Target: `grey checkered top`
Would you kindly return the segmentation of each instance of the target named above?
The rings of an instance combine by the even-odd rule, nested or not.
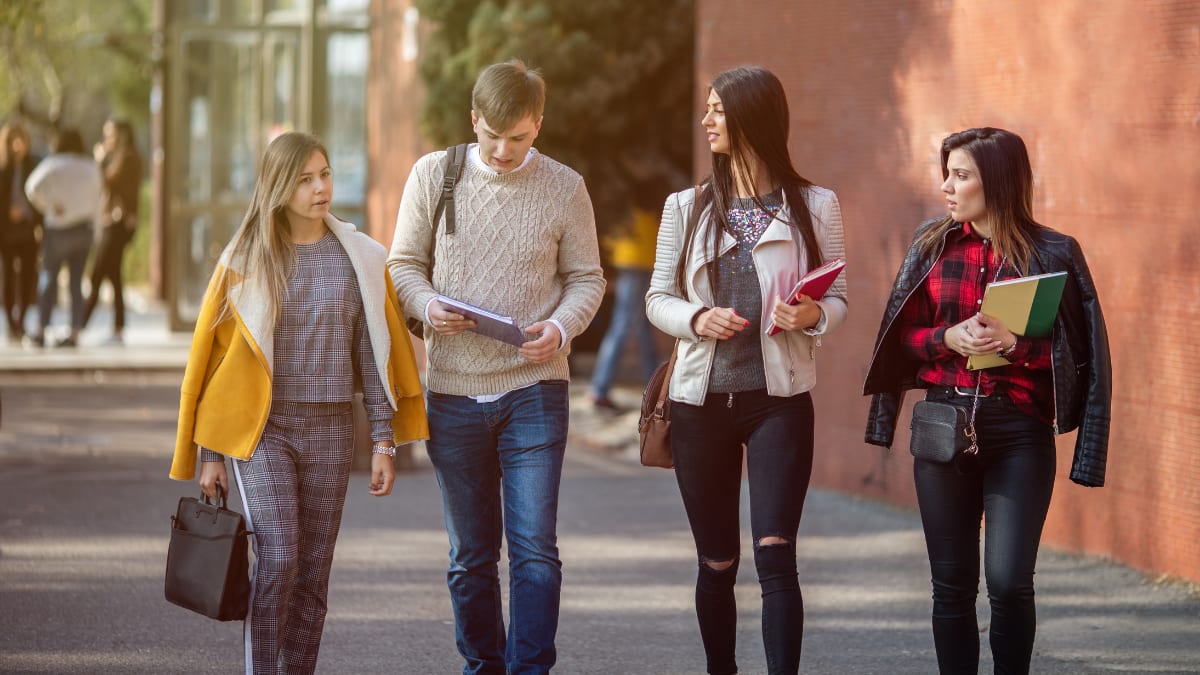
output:
[[[334,235],[328,233],[316,243],[295,246],[295,262],[275,330],[273,400],[296,402],[340,402],[353,400],[356,376],[361,378],[367,415],[372,427],[372,440],[389,440],[392,436],[390,424],[392,411],[375,364],[358,283],[350,260]]]

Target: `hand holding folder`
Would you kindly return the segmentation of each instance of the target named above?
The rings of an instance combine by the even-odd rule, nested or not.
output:
[[[841,258],[836,258],[810,271],[796,283],[786,299],[787,304],[794,305],[798,303],[800,296],[804,295],[816,300],[821,298],[826,294],[845,266],[845,260]],[[779,333],[782,329],[776,326],[773,321],[769,321],[766,330],[766,335],[771,336]]]
[[[501,315],[469,303],[442,295],[439,295],[434,299],[448,309],[477,323],[472,331],[515,346],[519,348],[530,339],[513,318]]]

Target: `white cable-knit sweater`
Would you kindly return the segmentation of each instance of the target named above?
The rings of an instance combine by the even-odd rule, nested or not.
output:
[[[570,340],[584,331],[599,307],[605,288],[591,203],[582,177],[571,168],[536,152],[525,167],[507,174],[493,174],[467,162],[455,192],[456,233],[447,236],[443,221],[438,224],[432,281],[429,271],[433,216],[441,188],[444,151],[436,151],[416,161],[404,191],[387,265],[406,315],[423,319],[425,306],[438,292],[512,317],[523,327],[548,319],[559,321]],[[548,379],[568,380],[567,347],[543,364],[527,362],[511,345],[469,332],[447,337],[426,330],[428,362],[427,385],[432,392],[472,396],[500,393]]]

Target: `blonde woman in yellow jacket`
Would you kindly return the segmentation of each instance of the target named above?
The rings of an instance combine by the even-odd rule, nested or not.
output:
[[[327,150],[315,136],[292,132],[277,137],[267,148],[249,212],[219,262],[203,301],[183,383],[172,479],[189,480],[195,476],[197,455],[202,459],[199,480],[202,491],[215,499],[229,488],[225,456],[230,457],[255,547],[252,593],[245,628],[247,673],[314,672],[323,630],[330,569],[346,494],[353,449],[352,398],[361,385],[373,442],[371,496],[389,495],[394,481],[393,458],[396,444],[429,437],[421,385],[395,292],[385,271],[385,247],[328,213],[334,191]]]

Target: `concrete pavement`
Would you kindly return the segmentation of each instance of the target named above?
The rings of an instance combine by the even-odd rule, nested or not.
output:
[[[76,348],[32,348],[0,338],[0,372],[44,372],[61,371],[98,372],[117,370],[149,371],[181,369],[185,363],[191,339],[191,333],[172,332],[167,329],[167,311],[162,303],[149,297],[143,288],[126,289],[126,323],[123,347],[106,344],[112,333],[113,324],[111,304],[105,300],[98,305]],[[66,303],[61,303],[53,314],[47,342],[61,335]],[[37,312],[35,307],[27,315],[26,330],[32,331],[35,324]]]
[[[179,372],[189,336],[170,336],[154,344],[149,336],[156,328],[152,308],[130,322],[146,320],[145,332],[130,331],[123,361],[94,345],[103,337],[87,334],[71,365],[57,354],[0,348],[4,415],[0,433],[0,672],[235,673],[241,667],[239,623],[215,623],[164,602],[161,589],[169,522],[177,498],[196,493],[194,486],[165,478],[173,441]],[[692,608],[695,557],[672,473],[636,465],[632,412],[611,418],[589,411],[579,382],[573,388],[572,439],[562,487],[560,526],[564,587],[557,673],[702,673],[703,656]],[[419,451],[415,468],[400,475],[394,495],[379,499],[366,495],[366,474],[353,475],[331,583],[330,607],[319,671],[327,673],[451,673],[460,670],[444,577],[447,547],[435,479]],[[916,513],[816,489],[807,502],[798,553],[807,612],[803,666],[805,673],[927,673],[935,671],[929,624],[928,570]],[[1042,550],[1038,578],[1039,635],[1032,669],[1038,673],[1200,673],[1200,599],[1184,585],[1154,582],[1131,570],[1097,559]],[[743,673],[765,672],[758,629],[760,607],[746,533],[739,585],[739,661]],[[171,355],[177,365],[138,368],[138,354]],[[636,388],[618,389],[617,402],[636,405]],[[983,672],[991,671],[985,639]],[[986,624],[986,604],[980,602],[981,626]]]

